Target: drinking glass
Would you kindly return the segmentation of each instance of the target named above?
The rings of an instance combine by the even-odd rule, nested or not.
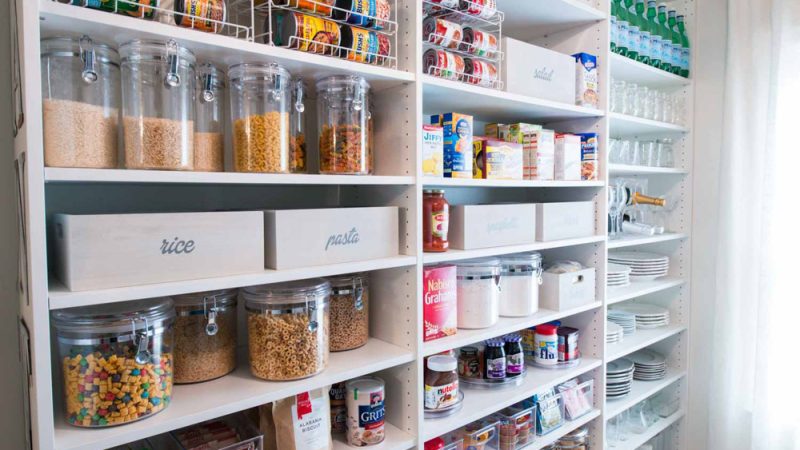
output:
[[[657,152],[657,167],[667,167],[669,168],[674,167],[674,157],[672,140],[667,138],[668,139],[662,139],[658,141]]]
[[[642,144],[642,157],[643,165],[651,167],[657,167],[657,158],[656,141],[643,141]]]
[[[661,92],[661,111],[660,116],[658,120],[665,122],[671,122],[673,113],[672,112],[672,104],[673,106],[671,95],[665,92]]]
[[[631,155],[630,164],[640,166],[646,164],[643,160],[642,142],[637,140],[631,141]]]
[[[649,91],[648,98],[647,107],[645,113],[645,118],[652,120],[658,120],[659,114],[661,107],[661,95],[660,91],[654,89]]]
[[[620,213],[620,198],[621,192],[616,185],[611,185],[608,189],[608,203],[610,224],[609,235],[609,239],[616,239],[618,234],[617,225],[617,220]]]
[[[679,93],[675,93],[677,94],[672,95],[672,123],[679,125],[684,125],[685,121],[685,104],[684,97]]]
[[[612,163],[622,164],[625,162],[621,158],[621,140],[613,138],[609,139],[609,162]]]
[[[614,80],[612,87],[611,108],[611,112],[626,113],[626,82],[621,80]]]
[[[633,115],[640,117],[646,117],[647,106],[649,94],[650,89],[646,86],[638,86],[636,94],[636,103],[637,103],[635,108],[637,112]]]
[[[622,164],[631,164],[632,158],[632,142],[629,140],[621,140],[619,146],[620,147],[619,152],[619,162]]]
[[[638,111],[637,109],[638,105],[637,98],[638,86],[636,83],[626,83],[625,92],[625,98],[623,114],[638,116]]]
[[[640,402],[632,407],[627,413],[627,429],[634,434],[642,434],[648,429],[649,425],[644,412],[644,408],[642,402]]]

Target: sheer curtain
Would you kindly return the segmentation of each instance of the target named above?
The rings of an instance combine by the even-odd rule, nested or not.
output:
[[[709,449],[800,450],[800,360],[800,290],[800,231],[796,192],[800,184],[800,171],[795,169],[800,161],[800,113],[800,0],[728,0],[728,32],[724,130],[720,171],[719,220],[713,348],[713,365],[709,403]]]

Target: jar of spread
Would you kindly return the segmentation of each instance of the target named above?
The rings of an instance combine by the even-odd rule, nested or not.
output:
[[[557,326],[550,324],[544,324],[536,326],[535,335],[535,349],[534,360],[537,364],[548,365],[558,365],[558,345]]]
[[[475,347],[464,347],[460,349],[458,364],[458,374],[461,378],[480,379],[482,378],[482,369],[478,349]]]
[[[524,355],[521,343],[522,337],[517,334],[506,335],[503,339],[505,346],[504,348],[506,356],[506,377],[518,377],[524,373]]]
[[[485,342],[486,346],[484,353],[484,366],[485,370],[484,375],[484,379],[497,380],[505,379],[507,375],[507,361],[503,341],[499,339],[490,339]]]
[[[423,191],[423,250],[426,252],[445,252],[449,247],[448,239],[449,217],[449,205],[444,196],[444,190],[440,189],[427,189]]]
[[[457,362],[455,358],[451,356],[438,355],[428,358],[424,382],[424,405],[426,409],[433,410],[449,407],[458,402],[459,396],[459,384],[457,372]]]

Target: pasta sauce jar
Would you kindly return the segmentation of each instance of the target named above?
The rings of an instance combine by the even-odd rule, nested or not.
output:
[[[426,189],[423,193],[423,250],[426,252],[443,252],[448,250],[449,246],[448,240],[449,218],[449,204],[444,197],[444,190],[438,189]]]

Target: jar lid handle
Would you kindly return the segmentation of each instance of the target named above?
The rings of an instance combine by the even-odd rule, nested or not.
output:
[[[215,98],[215,94],[213,90],[214,85],[216,80],[213,71],[210,67],[203,76],[203,84],[202,101],[206,103],[214,102]]]
[[[204,297],[203,301],[204,303],[204,314],[207,318],[207,324],[206,322],[205,330],[208,336],[212,336],[216,335],[219,329],[219,326],[216,322],[218,311],[216,301],[216,296],[211,296],[211,300],[213,301],[213,306],[209,309],[207,305],[208,297]]]
[[[80,39],[79,43],[81,60],[83,61],[82,79],[88,84],[92,84],[98,80],[98,75],[96,69],[96,56],[92,39],[88,35],[83,35]]]
[[[147,319],[146,317],[141,319],[144,323],[144,333],[136,333],[136,319],[132,318],[131,320],[133,333],[133,341],[137,348],[137,350],[134,358],[137,364],[147,364],[151,359],[151,354],[148,348],[149,346],[149,338],[148,333],[149,327]]]
[[[297,80],[294,85],[295,101],[295,108],[298,113],[303,113],[305,109],[303,101],[304,99],[304,88],[302,80]]]
[[[309,303],[309,299],[311,299],[315,297],[309,296],[306,297],[306,308],[308,312],[309,324],[307,329],[311,332],[315,332],[318,328],[318,322],[316,319],[316,303],[310,302]]]
[[[168,58],[168,71],[165,77],[165,85],[169,88],[178,87],[181,83],[181,78],[178,72],[179,63],[178,46],[177,42],[174,40],[169,40],[166,44],[166,51]]]
[[[357,311],[362,311],[364,308],[363,293],[364,289],[362,279],[353,279],[353,287],[354,305]]]

